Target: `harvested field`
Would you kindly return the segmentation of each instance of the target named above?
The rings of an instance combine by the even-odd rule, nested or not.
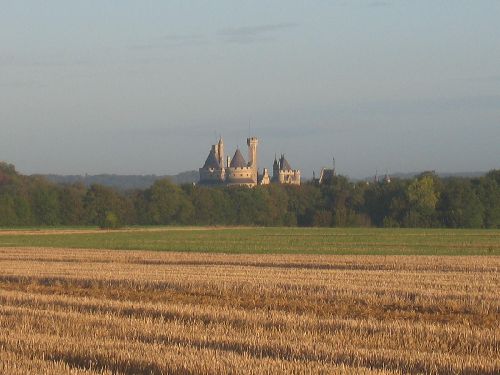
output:
[[[500,374],[500,257],[474,257],[283,255],[229,255],[225,254],[29,248],[14,248],[0,248],[0,373],[17,374],[35,373],[52,374],[169,374],[268,373],[419,374]]]

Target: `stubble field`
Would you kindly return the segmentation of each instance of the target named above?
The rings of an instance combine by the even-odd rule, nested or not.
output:
[[[245,246],[258,254],[238,254],[206,252],[151,251],[83,249],[104,238],[80,243],[82,248],[35,246],[39,238],[49,236],[68,236],[57,241],[71,242],[75,236],[93,236],[89,233],[0,233],[0,374],[167,374],[274,373],[417,374],[500,374],[500,267],[498,231],[457,232],[457,237],[435,231],[433,240],[419,232],[380,232],[369,247],[374,255],[336,255],[335,250],[351,249],[354,254],[366,252],[361,232],[326,230],[320,239],[314,240],[319,232],[297,238],[293,245],[297,248],[304,247],[301,254],[261,254],[262,239],[259,235],[280,233],[278,229],[265,232],[248,229],[246,244],[237,243],[237,253],[244,252]],[[401,254],[415,252],[419,244],[453,254],[453,249],[466,250],[468,242],[472,254],[485,250],[486,256],[465,256],[385,255],[402,246]],[[191,231],[192,238],[204,235],[207,249],[214,245],[209,238],[226,238],[228,232],[218,231]],[[173,233],[172,246],[181,246],[175,242],[185,234]],[[126,241],[117,233],[113,233],[114,241]],[[221,249],[230,249],[230,242],[221,243]],[[153,241],[145,234],[145,248]]]

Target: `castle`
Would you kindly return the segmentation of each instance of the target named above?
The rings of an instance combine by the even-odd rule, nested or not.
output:
[[[219,185],[232,186],[242,186],[253,187],[259,184],[264,185],[272,183],[300,185],[300,170],[293,170],[288,162],[282,154],[279,160],[275,159],[273,167],[273,176],[270,178],[268,170],[264,167],[262,175],[258,175],[257,154],[258,138],[252,137],[247,139],[248,153],[248,164],[245,160],[238,147],[232,158],[228,157],[224,159],[224,146],[222,138],[219,139],[218,143],[212,146],[208,156],[202,168],[199,169],[200,177],[200,184],[204,185],[221,186]]]

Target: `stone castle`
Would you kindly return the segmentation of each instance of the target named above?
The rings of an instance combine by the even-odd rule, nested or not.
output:
[[[213,145],[205,162],[202,168],[199,169],[200,177],[200,184],[216,186],[224,185],[229,186],[242,186],[253,187],[259,184],[264,185],[272,183],[300,185],[300,170],[293,170],[283,154],[281,156],[278,161],[275,156],[273,167],[273,176],[269,176],[268,168],[264,168],[261,176],[258,172],[257,156],[258,138],[252,137],[247,139],[248,151],[248,164],[245,160],[238,147],[232,158],[228,157],[224,159],[224,145],[221,137],[217,144]]]

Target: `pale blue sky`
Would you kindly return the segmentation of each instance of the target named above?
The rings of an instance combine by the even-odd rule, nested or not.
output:
[[[500,167],[500,0],[383,1],[48,1],[0,1],[0,159],[15,164],[22,173],[92,173],[169,174],[201,167],[216,134],[222,134],[231,154],[238,145],[243,148],[249,132],[260,138],[259,167],[271,167],[274,153],[285,153],[291,164],[309,176],[336,157],[338,171],[356,178],[379,171],[403,172],[433,169],[451,172],[485,170]]]

